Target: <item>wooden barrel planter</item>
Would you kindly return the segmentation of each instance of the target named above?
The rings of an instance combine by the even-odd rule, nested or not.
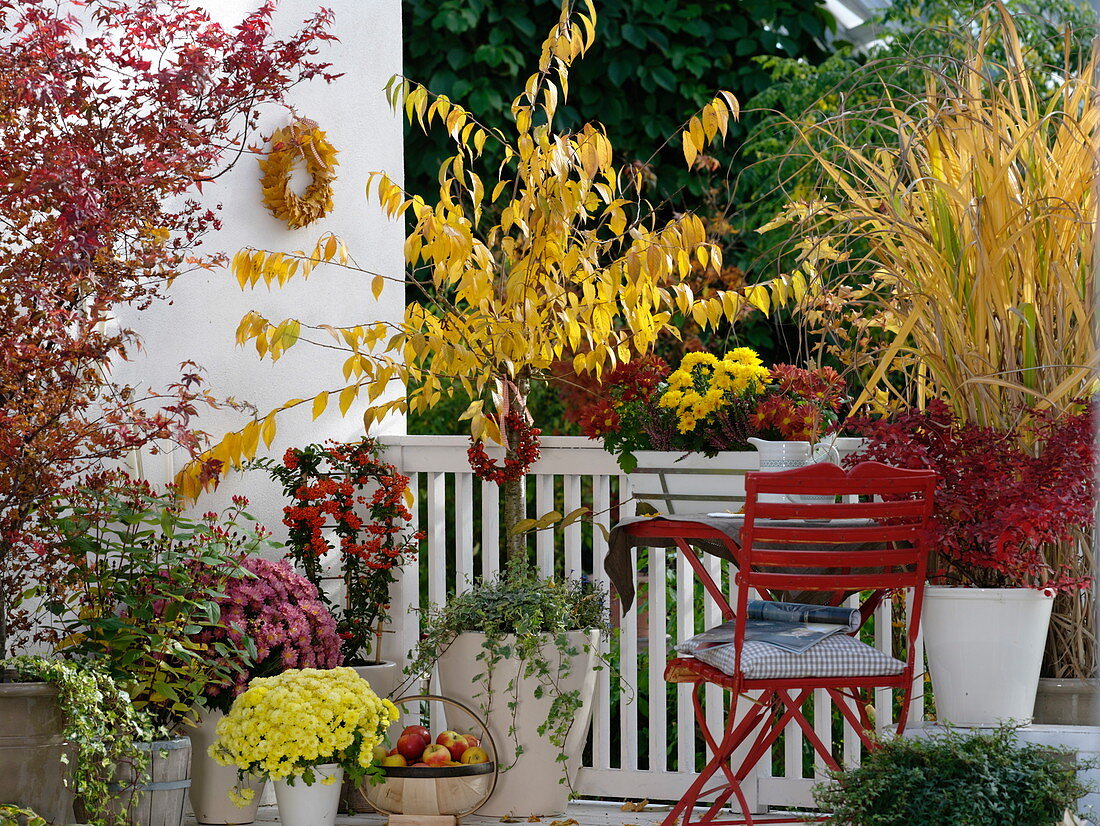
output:
[[[119,772],[117,805],[111,806],[115,823],[131,826],[182,826],[185,804],[190,786],[191,742],[187,736],[173,740],[138,744],[139,749],[150,752],[148,777],[144,782],[136,783],[132,767],[123,767]]]
[[[73,794],[66,784],[70,771],[62,758],[67,755],[70,766],[75,757],[75,751],[62,737],[63,719],[56,686],[45,682],[0,683],[0,802],[12,802],[34,810],[51,823],[73,823]]]

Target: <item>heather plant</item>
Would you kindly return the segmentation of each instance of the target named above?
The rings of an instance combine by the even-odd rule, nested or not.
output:
[[[242,572],[225,580],[217,603],[220,610],[219,623],[205,628],[193,638],[195,642],[211,651],[226,643],[241,645],[249,642],[255,648],[249,659],[241,664],[231,682],[212,680],[207,684],[203,701],[208,707],[227,712],[236,697],[243,693],[253,678],[273,676],[293,668],[329,669],[341,665],[342,659],[335,621],[312,583],[293,570],[287,561],[270,561],[258,556],[247,556],[241,562]]]
[[[1093,526],[1096,486],[1095,405],[1079,405],[1077,412],[1061,415],[1048,411],[1033,411],[1014,431],[962,422],[943,401],[932,400],[925,411],[907,411],[886,419],[854,421],[850,425],[868,440],[864,449],[845,460],[850,464],[866,460],[880,461],[903,468],[930,468],[938,474],[931,542],[941,556],[939,576],[948,583],[974,587],[1034,587],[1063,591],[1087,587],[1089,579],[1051,556],[1049,552]]]
[[[286,450],[281,464],[264,458],[249,464],[267,470],[281,485],[293,503],[284,507],[284,524],[288,527],[287,554],[317,590],[318,596],[333,613],[342,643],[344,665],[379,662],[383,624],[389,620],[389,592],[399,566],[417,553],[422,533],[407,530],[411,520],[409,478],[378,457],[378,442],[365,437],[356,443],[325,442]],[[322,588],[324,558],[331,552],[337,556],[344,587],[343,605],[336,604]]]

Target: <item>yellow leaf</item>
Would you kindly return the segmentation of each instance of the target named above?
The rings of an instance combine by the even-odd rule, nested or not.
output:
[[[263,440],[266,446],[270,447],[274,440],[277,428],[275,414],[271,413],[266,418],[262,426],[261,432]]]
[[[342,390],[339,396],[339,407],[342,415],[345,415],[358,394],[359,389],[359,385],[350,385]]]
[[[761,310],[767,316],[770,308],[770,298],[765,286],[757,284],[746,289],[745,295],[749,303]]]
[[[312,418],[315,420],[323,413],[327,406],[329,394],[326,390],[318,394],[314,399],[312,409]]]
[[[688,132],[684,131],[682,134],[683,152],[688,168],[691,168],[698,154],[697,150]]]
[[[376,300],[379,299],[384,288],[384,278],[380,273],[372,278],[372,292]]]

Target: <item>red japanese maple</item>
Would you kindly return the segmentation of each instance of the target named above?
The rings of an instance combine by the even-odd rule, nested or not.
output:
[[[321,10],[288,39],[276,39],[270,30],[274,3],[265,4],[228,31],[182,0],[93,0],[68,4],[47,0],[0,0],[0,313],[5,325],[0,340],[0,655],[4,654],[10,614],[4,594],[17,594],[49,560],[43,506],[63,483],[104,459],[115,458],[152,440],[172,439],[193,450],[196,436],[187,427],[197,403],[210,403],[194,369],[186,369],[178,385],[144,400],[109,381],[109,364],[138,343],[135,334],[112,323],[112,308],[122,304],[145,308],[172,278],[215,260],[194,257],[201,236],[218,226],[217,213],[194,200],[193,193],[220,175],[241,154],[256,123],[258,106],[283,100],[288,88],[305,79],[326,75],[328,65],[312,60],[320,43],[330,38],[331,13]]]
[[[849,464],[871,459],[906,468],[931,468],[938,473],[932,542],[945,564],[941,574],[948,583],[979,587],[1045,587],[1062,591],[1086,587],[1090,582],[1052,564],[1044,552],[1056,543],[1074,540],[1076,533],[1093,526],[1096,467],[1094,404],[1071,414],[1032,411],[1018,430],[1011,432],[959,422],[943,402],[932,401],[925,412],[905,412],[888,420],[848,422],[868,440],[867,448],[846,460]]]

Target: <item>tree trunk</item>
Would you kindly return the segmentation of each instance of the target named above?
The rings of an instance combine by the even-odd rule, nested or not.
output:
[[[515,481],[506,481],[501,486],[502,490],[505,536],[505,546],[507,567],[508,571],[525,568],[527,561],[527,534],[515,534],[512,529],[518,522],[526,517],[526,478],[522,477]],[[529,387],[529,380],[526,375],[521,374],[513,385],[505,385],[503,392],[512,394],[508,404],[523,416],[527,416],[527,398]],[[519,435],[514,428],[509,428],[506,435],[506,458],[516,460]]]

